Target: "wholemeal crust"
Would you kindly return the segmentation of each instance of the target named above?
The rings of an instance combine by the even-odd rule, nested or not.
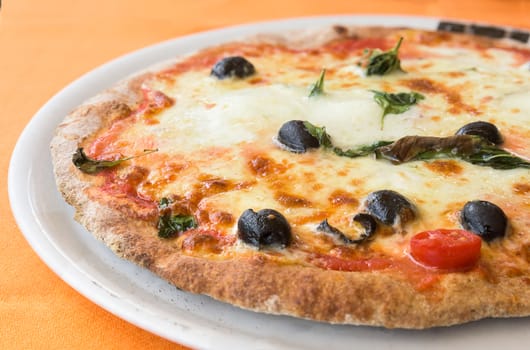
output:
[[[526,316],[530,314],[530,289],[528,276],[511,276],[498,274],[494,282],[478,274],[456,273],[443,275],[436,288],[421,293],[402,275],[386,271],[358,272],[344,272],[297,265],[281,265],[259,256],[227,260],[203,259],[182,254],[172,246],[171,241],[158,239],[154,225],[150,221],[130,219],[120,210],[106,204],[106,200],[96,201],[87,196],[88,189],[98,183],[96,177],[81,173],[72,165],[72,155],[82,142],[88,140],[114,118],[124,117],[141,102],[140,85],[151,73],[144,72],[121,82],[112,88],[89,100],[69,114],[58,127],[50,146],[58,188],[68,203],[76,208],[75,218],[97,238],[102,241],[118,255],[150,270],[183,290],[209,295],[214,298],[246,309],[334,323],[382,326],[390,328],[422,328],[458,324],[487,317],[505,317]],[[330,28],[279,36],[259,36],[251,39],[297,47],[316,46],[346,36],[368,37],[385,36],[396,30],[389,28],[360,28],[337,26]],[[487,44],[488,39],[480,39]]]

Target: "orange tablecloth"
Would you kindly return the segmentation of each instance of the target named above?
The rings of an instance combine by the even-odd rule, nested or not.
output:
[[[326,14],[406,14],[457,18],[530,28],[530,0],[461,0],[457,1],[397,0],[326,0],[270,0],[258,2],[241,0],[201,0],[189,1],[167,0],[98,0],[82,1],[60,0],[4,0],[0,12],[0,129],[3,135],[0,139],[0,166],[5,180],[0,188],[0,221],[2,225],[0,237],[0,349],[183,349],[179,346],[140,329],[116,317],[87,300],[62,281],[39,259],[26,242],[16,225],[10,209],[7,192],[7,173],[11,152],[19,135],[34,113],[56,92],[83,73],[117,56],[157,42],[194,32],[236,24],[280,18]]]

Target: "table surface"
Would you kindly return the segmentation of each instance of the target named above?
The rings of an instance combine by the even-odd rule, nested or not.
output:
[[[461,19],[530,29],[530,1],[524,0],[430,0],[335,0],[321,1],[269,0],[261,2],[238,0],[203,0],[189,1],[167,0],[76,0],[0,0],[0,128],[4,135],[0,140],[0,165],[5,180],[0,188],[0,222],[3,226],[0,236],[0,267],[0,349],[181,349],[185,348],[143,330],[122,320],[96,305],[75,291],[52,272],[32,250],[17,227],[10,208],[7,191],[7,173],[11,154],[18,137],[35,112],[60,89],[84,73],[118,56],[154,43],[192,33],[231,25],[283,18],[331,14],[406,14]]]

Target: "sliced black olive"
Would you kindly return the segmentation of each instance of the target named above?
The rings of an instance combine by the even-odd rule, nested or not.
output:
[[[255,69],[253,65],[247,60],[243,57],[239,56],[232,56],[230,57],[226,57],[218,61],[211,70],[211,74],[219,79],[232,78],[244,78],[252,75],[255,73]]]
[[[320,145],[318,139],[309,133],[305,126],[303,121],[299,120],[292,120],[283,124],[280,129],[277,136],[277,141],[290,151],[296,153],[302,153],[306,152],[308,148],[318,148]]]
[[[340,230],[330,225],[326,219],[319,224],[316,229],[320,232],[324,232],[332,235],[339,239],[343,242],[347,244],[356,244],[364,242],[370,238],[376,232],[377,224],[373,217],[365,213],[361,213],[354,216],[353,221],[358,222],[362,226],[364,230],[361,234],[358,239],[352,239],[347,236]]]
[[[266,246],[270,246],[277,245],[283,247],[288,246],[292,239],[290,225],[282,214],[272,209],[265,209],[255,212],[251,209],[248,209],[243,212],[238,221],[238,237],[245,242],[259,248]]]
[[[389,225],[401,225],[415,218],[415,212],[413,204],[406,198],[397,192],[390,190],[380,190],[369,194],[366,198],[364,203],[367,212],[374,217],[383,223]]]
[[[371,215],[364,213],[358,213],[353,217],[353,221],[357,222],[363,226],[364,230],[365,230],[361,236],[361,239],[365,240],[371,237],[375,232],[377,228],[377,224],[375,220]]]
[[[318,225],[316,229],[317,231],[327,233],[332,235],[339,239],[345,243],[354,243],[354,241],[347,237],[343,232],[329,224],[327,219],[325,219]]]
[[[476,200],[468,202],[465,204],[461,213],[461,223],[464,228],[478,235],[485,241],[490,241],[498,237],[503,237],[505,234],[507,226],[507,218],[504,212],[496,205],[487,201]]]
[[[482,121],[477,121],[465,125],[459,129],[456,133],[456,135],[476,135],[481,137],[497,145],[501,144],[503,141],[502,137],[497,127],[493,124],[488,122]]]

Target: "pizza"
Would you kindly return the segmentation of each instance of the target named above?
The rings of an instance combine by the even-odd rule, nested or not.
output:
[[[332,323],[418,329],[458,324],[489,317],[520,317],[530,315],[530,48],[520,43],[456,33],[403,28],[337,26],[280,34],[266,34],[213,46],[146,69],[101,92],[71,112],[58,127],[50,145],[57,185],[65,200],[75,208],[75,219],[119,256],[140,265],[185,291],[203,294],[244,309]]]

